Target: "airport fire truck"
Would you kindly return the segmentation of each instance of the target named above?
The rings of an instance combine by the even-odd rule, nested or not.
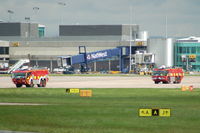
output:
[[[44,68],[34,68],[30,69],[22,70],[17,70],[12,72],[12,79],[13,83],[17,86],[15,87],[22,87],[22,85],[25,85],[27,87],[34,87],[34,85],[37,85],[39,87],[45,87],[47,82],[48,82],[49,78],[48,77],[49,72],[48,69]]]
[[[156,68],[153,70],[152,77],[152,78],[156,85],[157,84],[161,82],[164,84],[167,84],[172,83],[176,84],[180,83],[184,76],[184,73],[182,68]]]

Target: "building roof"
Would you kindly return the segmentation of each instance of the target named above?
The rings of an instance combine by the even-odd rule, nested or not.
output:
[[[9,41],[1,40],[0,41],[1,42],[7,42]]]
[[[47,27],[45,25],[39,24],[38,23],[38,27]]]
[[[187,38],[178,39],[177,42],[200,42],[200,37],[191,36]]]
[[[65,41],[118,41],[118,42],[122,40],[122,36],[71,36],[55,37],[47,37],[37,38],[27,37],[7,36],[0,36],[0,40],[13,41],[56,41],[60,42]],[[124,40],[126,40],[125,38]]]

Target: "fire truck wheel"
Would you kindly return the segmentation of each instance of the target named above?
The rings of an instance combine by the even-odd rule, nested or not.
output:
[[[31,84],[30,85],[26,85],[26,87],[34,87],[33,81],[31,79]]]
[[[180,77],[176,77],[175,82],[177,84],[178,84],[182,81],[180,80],[181,78]]]
[[[30,84],[32,85],[26,85],[26,87],[34,87],[34,84]]]
[[[37,86],[39,87],[45,87],[46,85],[46,81],[45,80],[41,80],[39,85],[38,83]]]
[[[42,80],[42,87],[46,87],[46,80]]]
[[[159,82],[160,81],[155,81],[155,84],[158,84]]]
[[[38,87],[42,87],[42,83],[43,81],[41,79],[40,84],[37,84]]]
[[[22,84],[16,84],[16,86],[17,88],[22,87]]]

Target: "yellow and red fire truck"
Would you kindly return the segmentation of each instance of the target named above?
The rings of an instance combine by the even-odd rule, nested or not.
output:
[[[45,87],[49,79],[48,76],[49,73],[48,69],[44,68],[33,68],[29,70],[17,70],[12,72],[12,79],[13,83],[17,86],[15,87],[22,87],[22,85],[25,85],[27,87],[34,87],[34,85],[37,85],[39,87]]]
[[[184,73],[182,68],[156,68],[153,70],[152,77],[152,78],[156,85],[157,84],[161,82],[164,84],[167,84],[172,83],[176,84],[180,83],[184,76]]]

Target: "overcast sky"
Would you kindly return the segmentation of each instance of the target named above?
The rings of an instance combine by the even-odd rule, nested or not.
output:
[[[167,17],[167,27],[168,35],[171,36],[185,37],[188,36],[200,36],[200,0],[0,0],[0,20],[7,21],[9,20],[9,15],[7,11],[11,10],[15,13],[11,17],[11,21],[25,22],[25,17],[30,17],[32,22],[38,22],[46,26],[46,36],[58,36],[58,24],[91,24],[93,25],[98,24],[130,24],[130,7],[132,7],[132,16],[133,20],[132,23],[140,25],[140,29],[148,31],[150,36],[165,36],[166,26],[166,15]],[[58,4],[58,2],[63,2],[67,4],[65,6]],[[39,10],[33,10],[33,7],[39,7]]]

